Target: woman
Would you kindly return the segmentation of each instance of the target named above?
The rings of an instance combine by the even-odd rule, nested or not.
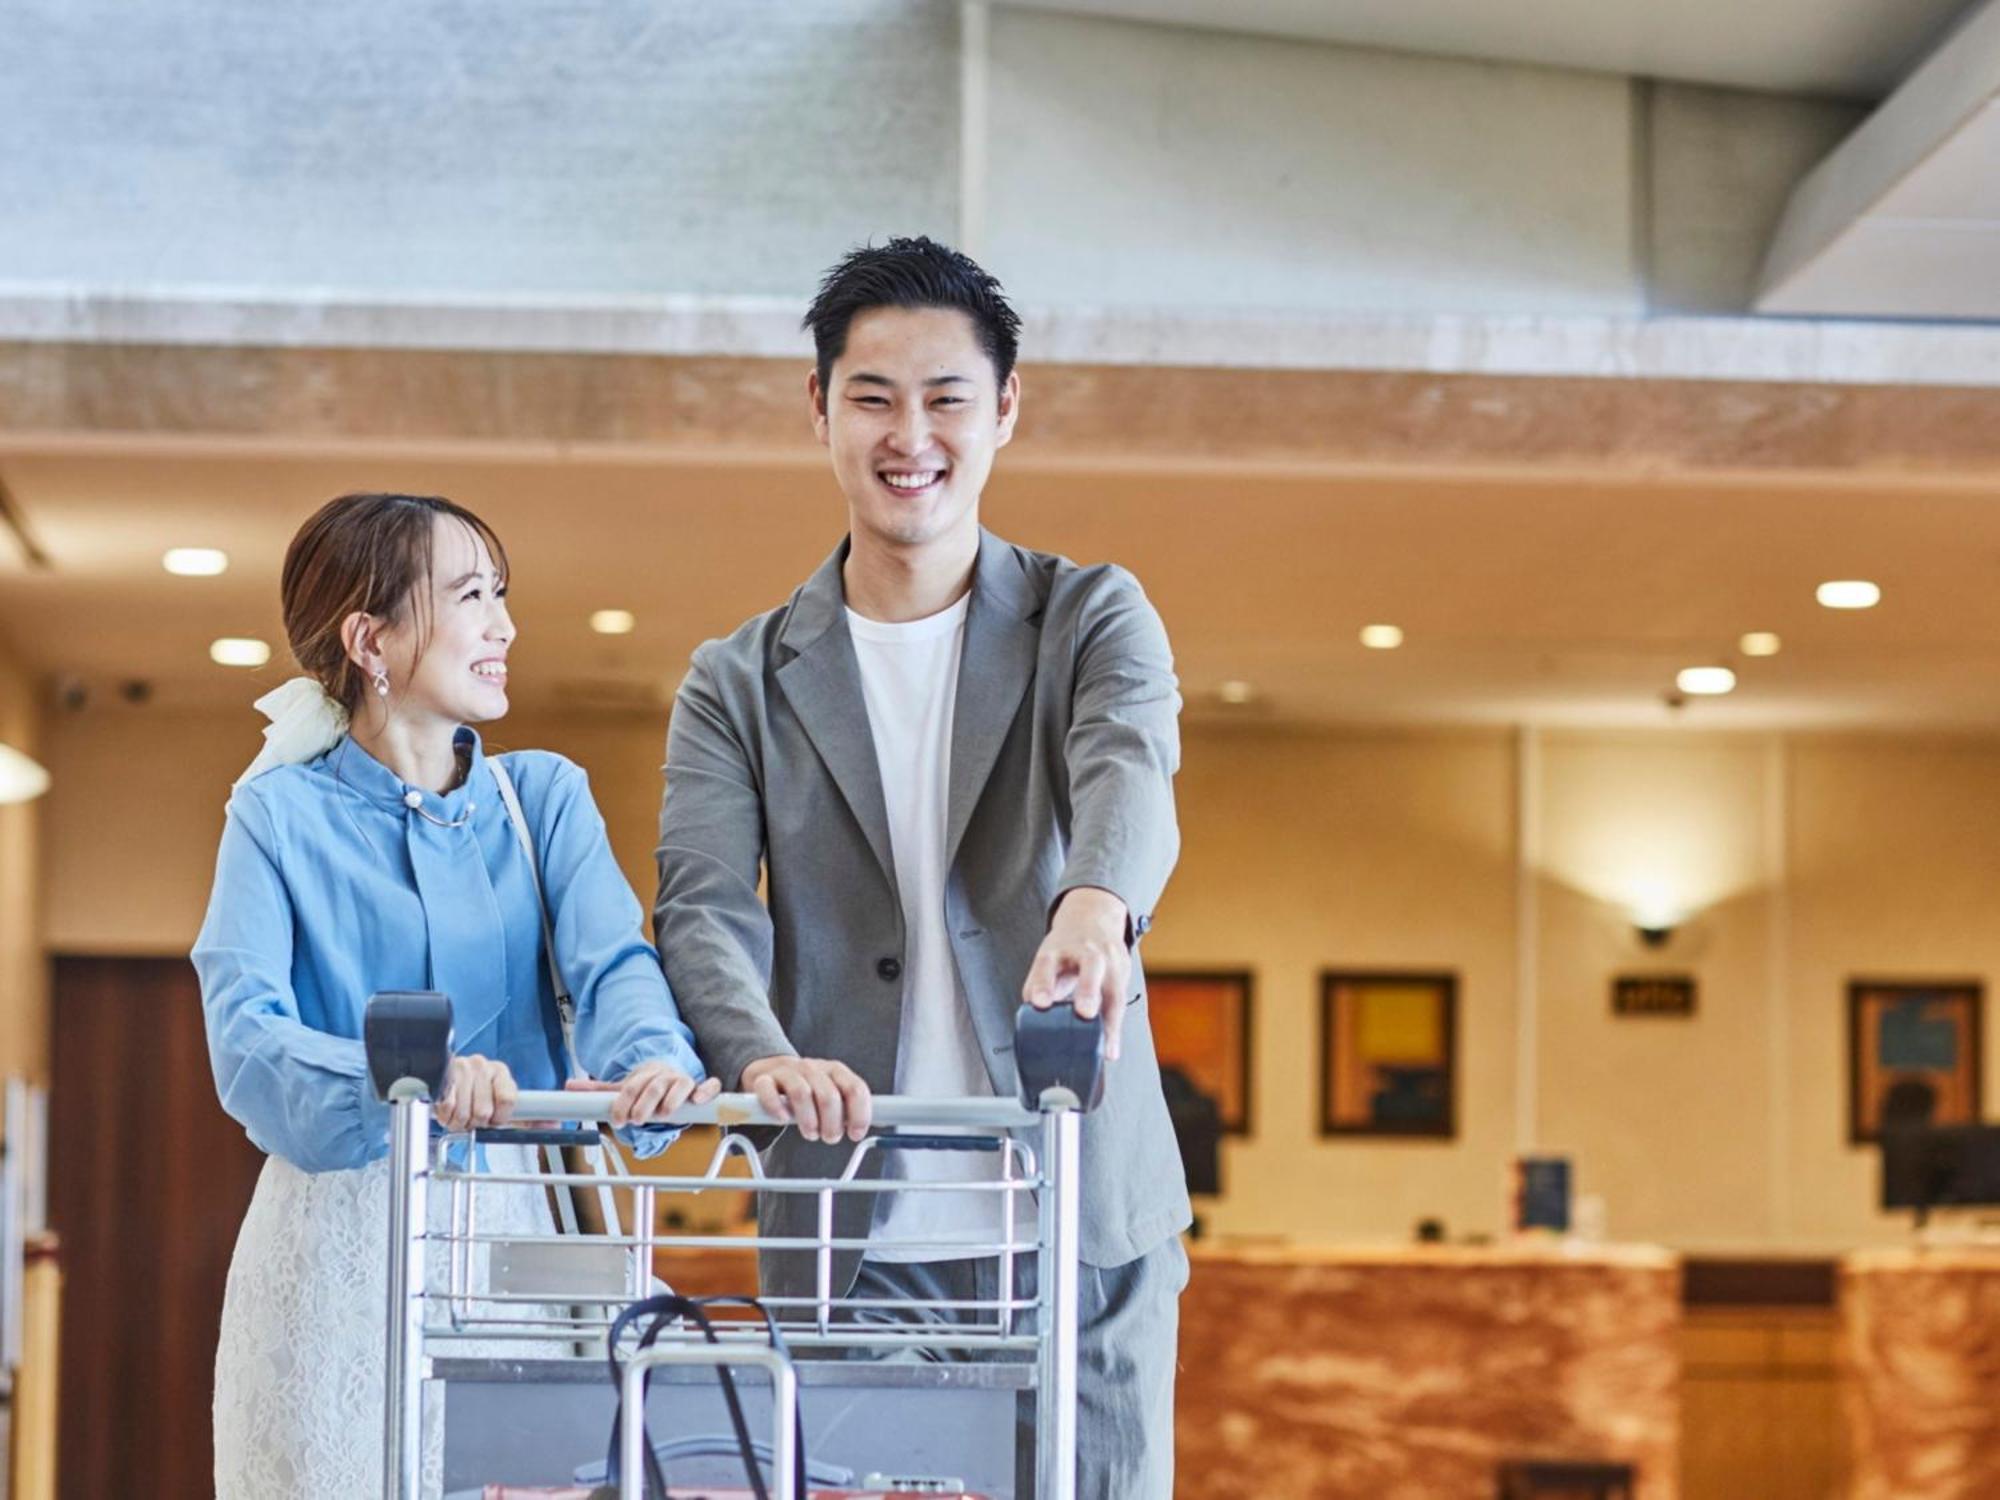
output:
[[[388,1111],[372,1092],[360,1036],[365,1002],[382,989],[441,990],[453,1000],[457,1055],[435,1115],[449,1131],[502,1123],[511,1115],[518,1088],[557,1088],[569,1073],[543,936],[544,898],[558,967],[576,1000],[575,1061],[612,1099],[613,1124],[642,1127],[713,1093],[641,929],[639,906],[616,867],[582,770],[555,754],[523,751],[504,758],[534,845],[542,893],[474,728],[507,712],[507,655],[516,634],[506,606],[507,560],[495,534],[471,512],[440,498],[351,494],[328,503],[293,538],[281,575],[285,627],[293,653],[309,674],[258,701],[272,719],[266,746],[231,794],[209,911],[194,951],[220,1101],[269,1155],[232,1259],[218,1352],[215,1415],[217,1500],[361,1495],[380,1492],[385,1343]],[[534,1190],[485,1188],[481,1229],[545,1228],[548,1211]],[[642,1155],[663,1148],[671,1134],[654,1126],[634,1138]]]

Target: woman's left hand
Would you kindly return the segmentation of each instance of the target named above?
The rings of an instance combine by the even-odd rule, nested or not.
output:
[[[510,1119],[517,1099],[518,1088],[505,1062],[470,1053],[452,1059],[443,1096],[435,1107],[435,1119],[445,1131],[454,1132],[503,1125]]]
[[[720,1080],[712,1077],[697,1084],[688,1074],[668,1063],[656,1061],[641,1064],[616,1083],[585,1079],[572,1079],[564,1086],[573,1091],[614,1092],[610,1110],[610,1123],[615,1127],[664,1121],[685,1102],[704,1103],[721,1092]]]

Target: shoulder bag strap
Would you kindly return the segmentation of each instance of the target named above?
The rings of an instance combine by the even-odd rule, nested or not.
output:
[[[511,778],[498,756],[487,756],[486,763],[491,770],[514,831],[526,858],[535,890],[543,934],[545,954],[563,1039],[566,1061],[571,1078],[587,1077],[579,1062],[575,1042],[576,1009],[571,993],[563,978],[557,958],[552,923],[541,879],[535,845]]]

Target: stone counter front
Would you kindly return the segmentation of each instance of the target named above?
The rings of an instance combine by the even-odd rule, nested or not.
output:
[[[2000,1494],[2000,1249],[1909,1249],[1856,1253],[1842,1261],[1840,1276],[1840,1363],[1853,1466],[1850,1500],[1991,1500]]]
[[[1199,1250],[1182,1306],[1177,1443],[1180,1494],[1269,1495],[1307,1500],[1492,1500],[1500,1462],[1525,1458],[1616,1461],[1636,1466],[1640,1500],[1673,1500],[1677,1496],[1681,1302],[1679,1260],[1667,1252],[1635,1247],[1572,1253],[1554,1247]]]

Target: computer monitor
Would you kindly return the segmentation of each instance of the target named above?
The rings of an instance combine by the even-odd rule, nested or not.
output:
[[[2000,1124],[1949,1126],[1891,1126],[1882,1131],[1882,1171],[1881,1206],[1885,1209],[1915,1209],[1920,1223],[1930,1208],[1950,1206],[2000,1206]]]
[[[1219,1145],[1223,1131],[1219,1106],[1213,1097],[1202,1091],[1182,1069],[1169,1065],[1161,1068],[1161,1079],[1171,1123],[1183,1161],[1189,1193],[1217,1195],[1221,1190]]]

